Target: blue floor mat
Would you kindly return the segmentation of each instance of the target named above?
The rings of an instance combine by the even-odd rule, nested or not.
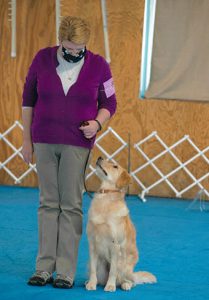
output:
[[[34,188],[8,187],[0,186],[0,300],[14,299],[53,300],[71,299],[94,300],[122,299],[132,300],[136,299],[147,300],[194,300],[209,299],[209,212],[201,212],[197,210],[187,210],[190,202],[186,200],[167,199],[148,197],[146,203],[142,203],[136,196],[130,196],[126,198],[132,220],[137,230],[137,243],[140,255],[140,260],[135,269],[149,271],[157,276],[158,283],[153,285],[138,285],[128,293],[119,289],[114,293],[104,292],[101,286],[95,291],[85,291],[84,284],[87,279],[88,247],[85,230],[87,218],[87,213],[91,200],[87,194],[84,195],[83,203],[84,217],[84,230],[79,249],[79,254],[75,285],[72,290],[55,289],[50,285],[43,287],[36,287],[28,286],[26,282],[33,272],[37,250],[37,225],[38,189]]]

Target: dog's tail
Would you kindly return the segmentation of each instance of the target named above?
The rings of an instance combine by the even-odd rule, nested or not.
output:
[[[140,271],[138,272],[134,272],[133,275],[134,283],[137,284],[151,283],[155,283],[157,282],[157,278],[152,274],[148,272]]]

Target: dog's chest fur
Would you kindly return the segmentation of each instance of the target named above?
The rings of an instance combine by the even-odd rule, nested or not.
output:
[[[117,243],[121,245],[125,242],[125,219],[129,213],[128,209],[123,199],[118,198],[118,200],[115,196],[107,195],[96,195],[92,202],[89,212],[89,222],[87,230],[91,237],[97,245],[97,246],[102,252],[109,248],[112,243]]]

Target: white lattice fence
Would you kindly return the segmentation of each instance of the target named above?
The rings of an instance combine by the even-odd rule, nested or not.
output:
[[[116,163],[115,158],[119,153],[121,153],[127,146],[127,142],[125,142],[110,126],[108,129],[97,138],[95,143],[95,147],[97,147],[106,159],[111,160]],[[20,184],[25,177],[26,177],[33,171],[37,173],[36,166],[36,164],[29,164],[27,169],[21,176],[17,177],[14,172],[11,171],[7,166],[8,163],[17,156],[18,156],[22,159],[24,158],[23,157],[21,153],[22,147],[17,148],[11,143],[7,137],[14,129],[18,128],[22,130],[23,130],[23,128],[20,122],[16,121],[14,124],[3,133],[1,134],[0,132],[0,141],[2,140],[7,146],[11,148],[13,152],[5,161],[1,162],[0,163],[0,170],[5,170],[9,176],[13,179],[15,184]],[[121,145],[115,150],[114,149],[113,153],[108,153],[106,149],[100,145],[100,142],[104,139],[109,135],[113,136]],[[89,167],[90,171],[87,176],[86,179],[88,179],[95,173],[95,169],[90,163]]]
[[[180,197],[186,192],[190,190],[195,186],[197,186],[199,190],[203,191],[209,199],[209,191],[203,186],[202,182],[209,177],[209,172],[206,172],[198,178],[191,172],[188,167],[196,158],[201,158],[209,168],[209,160],[206,155],[209,150],[209,146],[202,150],[198,148],[188,135],[186,135],[171,146],[167,146],[165,142],[160,137],[157,132],[153,132],[152,134],[135,144],[132,150],[136,149],[146,162],[142,164],[130,172],[130,174],[142,191],[140,195],[139,195],[143,201],[146,201],[145,196],[147,194],[155,187],[165,182],[175,194],[177,198]],[[95,146],[102,154],[107,159],[116,162],[118,156],[124,149],[128,147],[128,143],[115,131],[110,126],[106,131],[101,134],[96,140]],[[13,179],[15,184],[19,184],[26,177],[32,172],[37,172],[35,164],[29,164],[26,171],[19,176],[15,175],[8,166],[8,163],[17,156],[23,159],[21,152],[22,147],[15,147],[9,139],[8,136],[11,132],[17,128],[21,130],[24,128],[22,126],[17,120],[13,125],[0,135],[0,141],[2,141],[14,152],[2,162],[0,162],[0,171],[3,170]],[[185,141],[194,149],[196,154],[183,162],[182,162],[173,151]],[[170,179],[172,175],[177,174],[182,170],[187,174],[192,182],[180,191]],[[170,155],[177,165],[173,170],[165,174],[163,172],[156,164],[157,160],[167,155],[168,154]],[[145,168],[149,166],[161,177],[150,185],[146,185],[138,178],[138,174],[143,171],[146,176]],[[153,138],[164,148],[160,153],[151,158],[143,150],[143,146]],[[114,139],[118,142],[115,150],[110,154],[106,148],[106,142],[102,147],[101,143],[107,139],[111,139],[111,142],[114,143]],[[91,164],[89,167],[90,171],[87,176],[87,180],[95,173],[95,169]]]
[[[1,140],[6,143],[7,146],[11,148],[13,152],[5,161],[1,162],[0,163],[0,171],[1,169],[5,170],[8,175],[13,179],[15,184],[20,184],[25,177],[30,173],[33,171],[37,173],[36,166],[35,164],[29,164],[27,169],[21,176],[17,177],[7,166],[7,165],[14,157],[19,156],[22,160],[23,158],[23,157],[21,153],[22,147],[19,147],[18,149],[9,141],[7,137],[12,131],[18,127],[19,128],[22,130],[24,129],[20,123],[21,122],[16,121],[14,124],[3,133],[1,134],[0,132],[0,142]]]
[[[188,169],[188,165],[192,163],[196,159],[200,157],[206,162],[209,167],[209,160],[205,154],[209,150],[209,146],[202,150],[197,147],[188,135],[186,135],[171,146],[167,146],[166,144],[155,131],[145,138],[134,145],[134,148],[142,155],[146,162],[131,172],[132,177],[134,178],[142,190],[140,196],[143,201],[146,201],[145,196],[151,190],[155,187],[165,181],[171,189],[176,195],[176,197],[180,197],[186,192],[196,186],[201,190],[209,197],[209,193],[207,189],[201,184],[202,181],[209,177],[209,172],[207,172],[199,178],[196,178],[194,174]],[[191,158],[184,162],[181,161],[173,151],[173,149],[178,147],[180,145],[186,140],[196,152]],[[156,181],[149,186],[145,186],[141,180],[137,176],[138,173],[143,171],[147,166],[151,166],[157,173],[161,178]],[[165,174],[157,167],[156,162],[158,159],[164,156],[169,153],[178,166],[167,174]],[[192,181],[188,186],[181,190],[178,190],[174,185],[169,179],[172,175],[176,174],[182,170],[189,176]],[[149,158],[146,153],[142,149],[142,145],[154,138],[155,138],[165,150],[162,151],[152,158]]]

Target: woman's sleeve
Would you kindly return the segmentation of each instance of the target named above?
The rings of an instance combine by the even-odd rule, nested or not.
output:
[[[116,102],[116,98],[114,84],[110,68],[108,63],[104,60],[103,61],[103,65],[101,79],[99,88],[98,103],[98,109],[104,108],[106,109],[110,112],[110,116],[111,116],[115,113],[117,104]]]
[[[37,53],[30,66],[28,71],[24,85],[23,93],[22,98],[22,106],[25,107],[34,107],[38,97],[37,90],[37,71],[38,65],[39,53]]]

